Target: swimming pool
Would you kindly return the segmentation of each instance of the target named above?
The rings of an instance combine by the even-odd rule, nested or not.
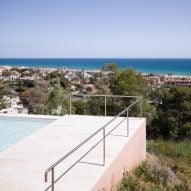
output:
[[[0,152],[6,149],[15,144],[19,141],[33,133],[37,131],[46,125],[56,120],[52,119],[43,119],[29,118],[11,117],[0,117]]]

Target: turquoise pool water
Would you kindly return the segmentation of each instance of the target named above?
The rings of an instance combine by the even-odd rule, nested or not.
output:
[[[30,118],[4,117],[0,117],[0,152],[8,148],[19,141],[26,137],[42,128],[46,125],[56,120],[51,119],[38,119]]]

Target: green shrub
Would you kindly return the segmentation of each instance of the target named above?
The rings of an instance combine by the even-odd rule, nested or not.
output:
[[[185,181],[181,179],[177,176],[176,171],[174,171],[165,163],[161,162],[158,158],[153,155],[148,154],[146,162],[145,160],[141,165],[140,165],[130,174],[126,172],[124,173],[123,178],[120,183],[118,187],[118,191],[189,191],[189,187],[186,181]],[[174,169],[177,170],[181,167],[178,166],[174,166]]]
[[[141,190],[141,188],[139,184],[138,178],[132,175],[128,175],[128,174],[126,171],[123,176],[123,178],[120,185],[119,185],[117,190],[119,191],[123,191],[127,190],[130,191],[134,191]]]

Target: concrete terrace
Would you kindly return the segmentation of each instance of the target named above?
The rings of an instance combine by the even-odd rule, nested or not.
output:
[[[47,168],[70,151],[89,136],[108,122],[112,117],[68,115],[59,118],[55,121],[6,150],[0,153],[0,191],[42,191],[51,190],[51,188],[47,189],[51,182],[51,171],[49,174],[47,183],[44,182],[44,173]],[[106,134],[123,120],[123,122],[110,134],[106,138],[106,162],[104,167],[103,164],[103,144],[102,142],[62,177],[59,181],[55,183],[55,191],[82,191],[97,190],[103,188],[110,188],[111,185],[120,180],[124,167],[128,170],[132,168],[145,158],[146,151],[145,122],[145,118],[129,118],[129,137],[127,137],[127,121],[123,117],[119,117],[106,128]],[[94,145],[94,144],[103,137],[102,131],[89,141],[55,168],[55,180],[77,160]]]

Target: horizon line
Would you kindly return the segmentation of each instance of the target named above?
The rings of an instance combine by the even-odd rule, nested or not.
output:
[[[137,57],[139,58],[133,57],[127,57],[129,58],[125,57],[0,57],[0,59],[191,59],[191,57]]]

